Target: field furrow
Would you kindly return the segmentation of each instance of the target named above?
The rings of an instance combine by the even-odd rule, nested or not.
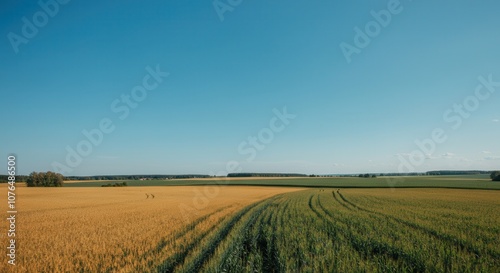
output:
[[[313,202],[313,195],[310,199],[310,207],[316,212],[319,217],[324,217],[325,221],[327,221],[337,233],[342,233],[347,239],[349,244],[359,253],[368,260],[372,260],[374,256],[382,256],[385,258],[391,259],[394,261],[403,261],[407,267],[411,269],[412,272],[425,272],[427,268],[423,259],[398,247],[376,239],[372,237],[363,236],[363,234],[352,227],[354,223],[348,220],[350,219],[336,217],[334,213],[324,208],[321,204],[319,195],[316,195],[316,202]],[[345,199],[340,195],[343,200]],[[320,211],[317,210],[318,207]]]
[[[427,234],[437,239],[456,246],[460,249],[468,252],[479,257],[483,255],[489,255],[492,259],[496,260],[500,259],[500,254],[498,251],[489,249],[482,250],[478,248],[472,244],[468,241],[461,239],[449,234],[442,233],[430,228],[422,226],[413,222],[399,218],[395,216],[375,211],[361,207],[355,204],[350,201],[343,195],[339,193],[340,196],[343,201],[360,211],[380,216],[389,220],[394,220],[394,222],[398,223]]]
[[[204,246],[202,247],[198,247],[195,252],[189,260],[185,262],[183,266],[179,267],[179,272],[198,272],[213,255],[213,254],[219,245],[230,233],[233,228],[238,222],[243,217],[253,209],[263,203],[265,201],[260,201],[246,207],[238,212],[230,218],[223,222],[222,225],[215,234],[206,240],[202,240],[198,246]]]
[[[202,230],[200,229],[197,233],[193,232],[198,225],[207,219],[211,216],[220,212],[229,207],[225,207],[217,211],[205,216],[201,217],[196,220],[197,224],[190,224],[186,231],[180,231],[174,238],[174,242],[170,245],[179,246],[177,251],[171,256],[156,268],[158,272],[173,272],[175,268],[183,263],[190,252],[194,248],[209,234],[216,231],[215,230],[218,225],[219,221],[224,221],[228,217],[228,213],[217,219],[217,222],[212,223]],[[189,242],[184,242],[181,246],[175,241],[189,237]],[[167,242],[162,242],[162,248],[164,248]]]

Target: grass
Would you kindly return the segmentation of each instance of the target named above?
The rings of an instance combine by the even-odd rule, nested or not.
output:
[[[466,175],[462,176],[431,176],[389,177],[367,178],[311,178],[261,179],[232,179],[222,178],[219,180],[209,179],[187,180],[148,180],[142,181],[136,180],[118,181],[125,182],[130,186],[182,186],[205,185],[236,185],[259,186],[275,186],[298,187],[311,187],[352,188],[445,188],[468,189],[500,189],[500,182],[493,182],[485,175]],[[64,187],[100,187],[110,182],[108,180],[101,182],[78,182],[66,183]]]

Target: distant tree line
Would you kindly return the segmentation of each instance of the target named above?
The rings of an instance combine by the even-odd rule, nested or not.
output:
[[[307,177],[307,175],[306,174],[286,173],[230,173],[226,176],[229,177]]]
[[[88,180],[129,180],[152,179],[182,179],[203,178],[207,178],[212,177],[208,175],[190,174],[184,175],[109,175],[87,176],[67,176],[66,179],[69,180],[83,180],[81,181]]]
[[[500,181],[500,171],[494,171],[490,174],[490,178],[493,180],[491,181]]]
[[[32,172],[28,177],[26,181],[28,187],[62,187],[64,183],[64,176],[58,173],[54,173],[54,172],[49,171],[47,172]]]
[[[436,171],[421,172],[399,173],[388,173],[370,174],[371,178],[371,175],[382,176],[424,176],[431,175],[435,176],[442,175],[472,175],[485,174],[489,174],[492,172],[490,171],[468,170],[463,170],[459,171],[455,170],[440,170]],[[366,174],[345,174],[341,175],[331,175],[329,176],[346,177],[366,177]]]
[[[49,180],[40,178],[47,176],[53,179],[54,175],[59,175],[64,180],[77,180],[81,181],[90,180],[135,180],[170,179],[184,179],[205,178],[209,178],[214,176],[195,174],[173,175],[109,175],[87,176],[71,176],[63,177],[62,175],[51,172],[43,173],[32,172],[29,176],[23,175],[16,175],[16,182],[27,182],[30,180],[29,186],[43,186],[48,183],[50,186],[61,185],[63,184],[58,182],[54,183],[44,182]],[[492,171],[466,170],[459,171],[455,170],[439,170],[437,171],[402,173],[390,173],[368,174],[352,174],[336,175],[332,174],[328,175],[318,175],[312,174],[310,175],[294,173],[229,173],[226,177],[365,177],[388,176],[414,176],[437,175],[465,175],[488,174],[493,175]],[[0,175],[0,183],[6,183],[8,180],[8,175]],[[491,177],[492,180],[499,181],[497,177]]]
[[[376,178],[376,175],[374,174],[359,174],[358,177],[363,178]]]
[[[428,175],[469,175],[486,174],[490,174],[490,171],[469,170],[440,170],[438,171],[429,171],[425,173]]]
[[[25,175],[16,175],[16,182],[26,182],[26,180],[27,180],[29,176]],[[0,183],[7,183],[8,179],[8,175],[0,175]]]

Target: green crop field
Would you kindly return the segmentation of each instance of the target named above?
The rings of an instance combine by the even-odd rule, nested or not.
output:
[[[298,178],[268,179],[264,178],[258,179],[230,179],[226,178],[214,179],[201,179],[195,180],[189,179],[167,180],[147,180],[143,181],[137,180],[117,181],[78,182],[66,183],[64,187],[99,187],[106,184],[126,182],[130,186],[165,186],[210,185],[245,185],[268,186],[314,187],[351,188],[441,188],[474,189],[495,189],[500,190],[500,182],[494,182],[489,179],[487,175],[466,175],[462,176],[421,176],[399,177],[358,178]]]
[[[422,189],[392,191],[385,189],[348,189],[339,191],[328,189],[315,189],[305,191],[282,194],[246,207],[221,223],[216,230],[191,239],[179,254],[159,267],[159,271],[202,272],[500,272],[500,194],[496,191],[476,191],[440,189],[436,190]]]

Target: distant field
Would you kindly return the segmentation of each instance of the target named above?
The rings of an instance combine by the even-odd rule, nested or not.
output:
[[[0,259],[0,272],[430,272],[500,272],[500,191],[451,189],[339,189],[325,188],[309,189],[285,187],[214,186],[164,187],[145,187],[99,188],[21,188],[17,190],[19,201],[18,254],[16,267],[7,267],[5,254]],[[0,230],[7,230],[7,221],[0,221]]]
[[[267,178],[231,179],[224,178],[218,179],[194,179],[162,180],[147,180],[143,181],[135,180],[125,180],[129,186],[171,186],[204,185],[247,185],[270,186],[309,187],[353,188],[441,188],[474,189],[500,189],[500,182],[492,182],[487,175],[465,175],[463,176],[427,176],[393,177],[389,178],[385,177],[371,178],[291,178],[271,179]],[[66,183],[64,187],[99,187],[105,184],[119,182],[125,181],[109,181],[76,182]]]

